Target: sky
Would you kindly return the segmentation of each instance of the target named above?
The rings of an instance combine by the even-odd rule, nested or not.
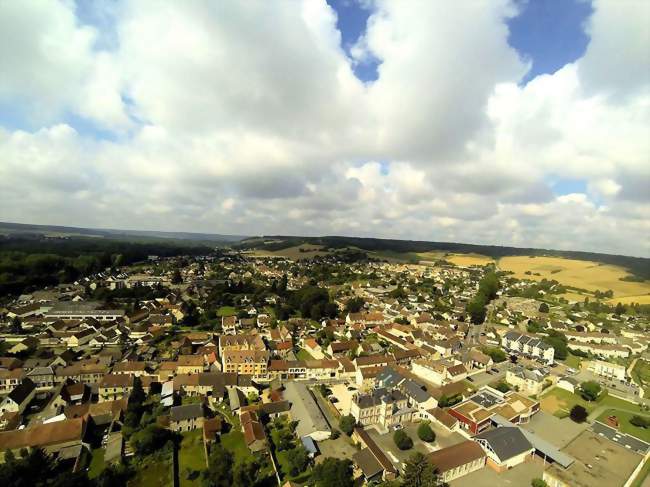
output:
[[[280,0],[159,2],[154,0],[23,0],[0,0],[0,221],[94,227],[236,234],[349,235],[593,251],[650,257],[650,2],[643,0],[409,0]]]

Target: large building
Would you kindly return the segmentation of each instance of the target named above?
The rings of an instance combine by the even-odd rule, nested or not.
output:
[[[283,395],[284,399],[288,400],[290,404],[290,415],[293,420],[298,422],[296,429],[296,433],[299,438],[306,436],[310,436],[314,441],[322,441],[328,439],[331,435],[331,428],[307,386],[301,383],[293,382],[286,382]]]
[[[502,337],[502,346],[510,353],[524,356],[532,359],[536,359],[547,364],[552,364],[554,361],[554,349],[549,345],[537,337],[519,333],[515,331],[509,331]]]
[[[501,427],[483,432],[473,438],[484,450],[488,458],[487,463],[490,467],[499,472],[512,468],[529,459],[534,455],[535,449],[519,428],[514,427]]]
[[[587,370],[597,375],[611,379],[625,380],[627,374],[625,365],[622,365],[600,360],[590,360],[582,363],[581,365]]]
[[[408,407],[408,401],[406,396],[400,391],[396,389],[390,391],[383,388],[373,390],[370,394],[356,394],[353,396],[350,408],[350,412],[355,418],[358,423],[364,426],[378,424],[386,428],[398,424],[411,421],[414,410]]]
[[[442,481],[447,482],[454,480],[484,467],[486,463],[486,455],[480,445],[473,441],[468,440],[463,442],[441,449],[427,455],[428,460],[436,467]]]
[[[268,352],[256,350],[225,350],[222,356],[222,368],[224,373],[234,373],[250,375],[256,378],[267,378],[267,366],[269,358]]]
[[[475,394],[464,401],[450,408],[448,412],[459,421],[461,427],[473,435],[480,433],[490,426],[492,417],[498,415],[515,424],[527,423],[533,415],[539,411],[540,403],[514,391],[503,393],[487,386],[482,388]]]

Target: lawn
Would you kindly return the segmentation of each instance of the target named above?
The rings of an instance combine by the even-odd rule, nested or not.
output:
[[[306,350],[301,348],[297,354],[296,355],[297,359],[305,361],[306,360],[314,360],[314,357],[310,354]]]
[[[233,316],[237,314],[237,309],[231,306],[221,306],[217,311],[217,316]]]
[[[555,387],[547,393],[543,395],[540,401],[542,410],[561,418],[566,417],[572,408],[576,405],[580,405],[584,407],[589,414],[592,411],[599,405],[598,401],[592,402],[588,402],[583,399],[579,395],[571,393],[565,390]]]
[[[625,433],[638,438],[646,442],[650,443],[650,429],[646,429],[634,426],[629,421],[634,415],[634,413],[623,411],[616,409],[608,409],[601,414],[597,419],[602,423],[607,424],[607,417],[612,415],[616,416],[619,422],[619,430]]]
[[[642,359],[638,359],[631,373],[631,374],[635,382],[644,388],[645,393],[645,397],[649,397],[650,393],[650,362]]]
[[[92,450],[92,457],[88,473],[89,478],[92,479],[100,475],[105,467],[104,454],[104,448],[96,448]]]
[[[146,458],[143,462],[138,464],[135,476],[127,483],[128,487],[149,487],[172,486],[172,460],[169,455],[154,455]]]
[[[245,442],[243,433],[237,429],[233,428],[230,432],[221,435],[221,443],[224,448],[232,453],[236,461],[242,461],[253,457],[253,455],[248,448]]]
[[[566,359],[562,362],[566,365],[576,370],[580,370],[580,364],[582,360],[582,358],[577,356],[570,353],[568,353]]]
[[[183,436],[179,452],[179,469],[180,485],[197,486],[201,484],[200,476],[195,474],[188,479],[188,472],[200,472],[206,468],[205,457],[202,434],[201,429],[189,432],[183,433]]]

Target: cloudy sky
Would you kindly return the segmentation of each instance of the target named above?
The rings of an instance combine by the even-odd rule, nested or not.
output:
[[[0,0],[0,221],[117,228],[246,234],[353,235],[586,250],[650,256],[650,2],[643,0],[423,0],[400,0],[94,1]]]

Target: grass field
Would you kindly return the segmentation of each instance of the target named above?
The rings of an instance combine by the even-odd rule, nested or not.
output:
[[[233,428],[230,432],[221,435],[221,443],[224,448],[232,453],[236,462],[248,459],[254,457],[246,445],[243,433],[238,429]]]
[[[88,475],[90,479],[92,479],[100,475],[105,467],[104,454],[104,448],[96,448],[92,450],[92,457],[91,462],[89,466]]]
[[[494,262],[494,259],[490,257],[478,254],[472,253],[466,254],[447,254],[444,259],[456,265],[469,267],[470,266],[483,266]]]
[[[638,359],[635,365],[631,372],[632,377],[636,383],[640,385],[644,390],[644,397],[650,397],[650,362],[642,359]]]
[[[607,409],[597,418],[601,423],[608,424],[606,419],[610,416],[616,416],[619,422],[619,430],[625,433],[638,438],[646,442],[650,443],[650,429],[645,429],[632,425],[629,421],[635,414],[617,409]]]
[[[540,280],[544,278],[556,280],[562,284],[590,291],[601,291],[612,290],[614,294],[613,302],[627,296],[638,296],[642,297],[650,293],[650,281],[640,282],[628,282],[618,279],[630,274],[624,269],[616,266],[601,264],[595,262],[551,257],[510,256],[501,258],[498,263],[501,270],[513,272],[515,277],[522,279],[531,279]],[[525,275],[526,270],[540,275]]]
[[[314,357],[310,354],[306,350],[301,348],[297,354],[296,355],[297,359],[300,360],[314,360]]]
[[[192,479],[188,479],[187,475],[188,471],[199,472],[206,468],[205,455],[201,429],[189,432],[183,433],[183,436],[179,451],[179,477],[181,486],[201,486],[201,477],[195,474]]]
[[[168,456],[161,455],[159,456],[152,456],[147,458],[144,463],[140,464],[134,477],[127,482],[127,487],[159,487],[163,486],[167,487],[172,485],[172,459]]]
[[[570,353],[568,353],[566,359],[562,362],[566,365],[577,370],[580,370],[580,364],[582,360],[582,358],[574,355]]]
[[[599,405],[599,401],[593,402],[588,402],[583,399],[577,394],[573,394],[563,389],[555,387],[543,396],[540,401],[540,406],[542,410],[558,417],[566,417],[572,408],[576,405],[581,405],[590,413]]]
[[[230,306],[221,306],[217,311],[217,316],[233,316],[237,314],[237,310],[234,307]]]

